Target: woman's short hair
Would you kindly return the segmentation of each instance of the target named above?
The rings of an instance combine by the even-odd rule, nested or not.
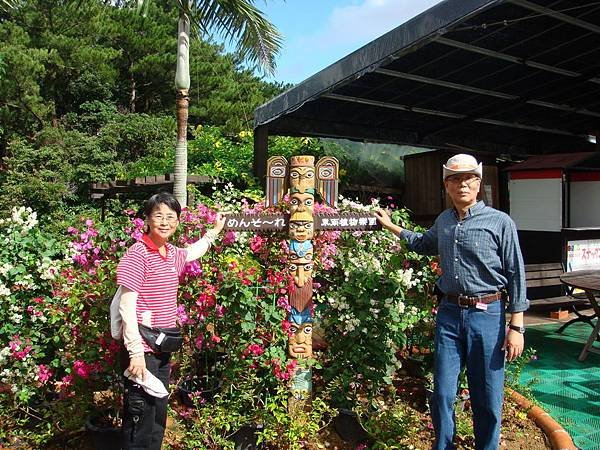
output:
[[[147,219],[150,216],[153,210],[161,204],[164,204],[168,207],[176,212],[178,217],[181,213],[182,208],[179,202],[171,193],[165,192],[161,192],[156,194],[151,197],[145,202],[144,209],[144,214]]]

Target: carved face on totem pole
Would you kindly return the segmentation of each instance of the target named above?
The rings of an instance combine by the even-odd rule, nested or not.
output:
[[[295,193],[291,195],[290,202],[290,209],[291,217],[293,217],[299,213],[303,213],[307,212],[313,215],[314,199],[314,195],[309,193]]]
[[[299,193],[303,194],[308,193],[314,196],[315,190],[315,174],[314,157],[310,156],[295,156],[290,159],[290,194]]]
[[[295,358],[308,358],[312,357],[312,319],[308,308],[303,311],[299,312],[294,309],[292,309],[289,319],[291,323],[290,336],[288,343],[288,351],[290,355]]]
[[[314,224],[312,220],[310,221],[302,220],[302,221],[289,222],[289,235],[290,239],[300,242],[312,240],[314,233]]]
[[[306,262],[300,262],[300,259],[295,261],[290,261],[288,265],[288,271],[293,277],[296,287],[300,288],[304,287],[307,283],[312,282],[312,277],[313,265],[312,261]]]
[[[301,241],[291,240],[289,246],[289,262],[298,262],[305,263],[312,262],[313,258],[314,251],[312,242],[309,240]]]

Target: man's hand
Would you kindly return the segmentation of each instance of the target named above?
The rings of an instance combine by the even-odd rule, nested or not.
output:
[[[145,378],[146,365],[144,355],[130,358],[130,363],[128,369],[131,374],[136,377],[140,377],[143,381]]]
[[[377,219],[383,227],[389,229],[393,224],[390,217],[389,216],[385,210],[381,209],[376,209],[378,210],[375,210],[374,214]]]
[[[517,358],[522,354],[524,347],[524,335],[515,330],[509,329],[506,338],[505,348],[506,350],[506,358],[508,362],[510,362]]]

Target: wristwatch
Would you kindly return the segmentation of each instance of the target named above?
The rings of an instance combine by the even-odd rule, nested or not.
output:
[[[511,324],[509,324],[509,328],[512,330],[519,332],[520,334],[524,334],[525,332],[525,327],[523,326],[519,326]]]

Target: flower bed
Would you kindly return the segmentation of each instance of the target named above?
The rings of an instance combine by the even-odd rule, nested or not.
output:
[[[178,406],[174,408],[186,448],[222,448],[236,428],[249,424],[262,424],[261,439],[270,445],[294,449],[316,437],[338,408],[369,410],[377,407],[377,400],[392,388],[402,349],[429,346],[435,310],[430,286],[438,271],[434,260],[407,251],[402,243],[387,233],[318,232],[315,237],[315,322],[330,345],[315,358],[299,362],[286,355],[289,327],[287,294],[291,281],[284,268],[288,250],[286,237],[275,233],[247,234],[227,232],[204,259],[188,265],[180,291],[178,316],[186,338],[183,351],[173,356],[172,388],[193,376],[218,378],[219,391],[207,397],[191,395],[196,403],[194,407]],[[0,371],[5,388],[0,395],[1,440],[18,439],[42,445],[58,435],[68,436],[82,428],[86,415],[94,410],[94,391],[120,392],[120,370],[117,363],[118,344],[109,336],[108,307],[115,289],[115,265],[128,246],[141,236],[143,223],[131,210],[99,222],[85,216],[58,238],[38,226],[34,213],[20,208],[0,226],[1,237],[11,244],[4,252],[0,269],[1,337],[7,344],[0,352]],[[263,210],[262,204],[251,204],[243,194],[229,187],[184,213],[176,240],[181,246],[198,239],[213,222],[219,204],[230,211],[258,214]],[[318,379],[310,410],[296,411],[293,421],[288,411],[288,381],[298,366],[312,367]],[[377,206],[377,202],[367,206],[343,200],[340,206],[341,211],[364,210]],[[394,211],[394,220],[409,223],[406,211]],[[216,354],[226,356],[208,365],[207,360]],[[113,410],[118,410],[120,400],[118,395],[112,401]],[[327,211],[326,207],[315,204],[315,212]]]

